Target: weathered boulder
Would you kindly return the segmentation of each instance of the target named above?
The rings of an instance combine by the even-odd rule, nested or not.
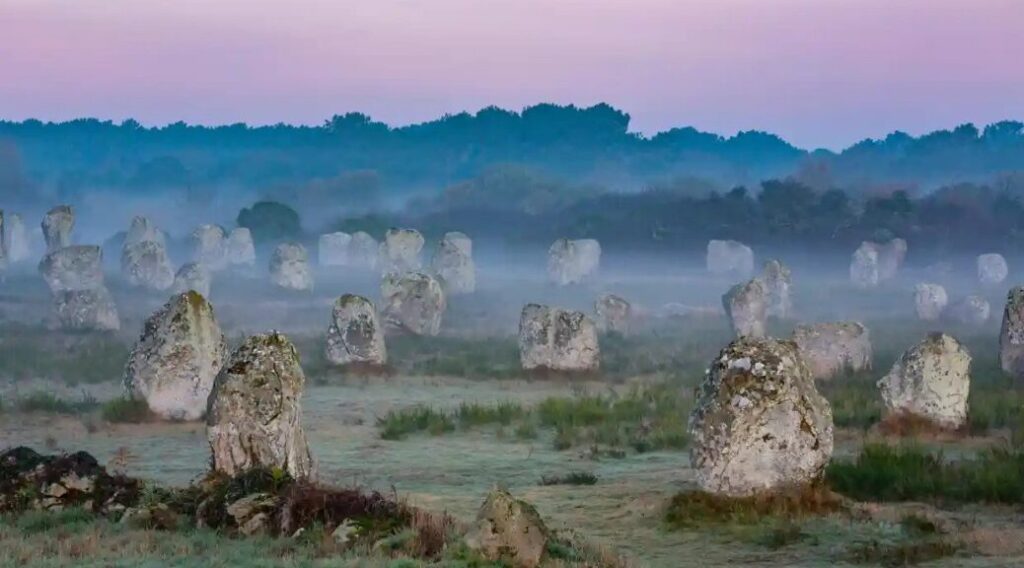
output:
[[[212,468],[233,476],[255,467],[280,468],[296,478],[312,477],[314,465],[301,424],[301,401],[305,380],[296,348],[283,334],[273,332],[249,337],[229,358],[216,377],[209,399],[207,413],[207,434],[212,452]]]
[[[926,321],[937,321],[941,316],[948,303],[948,297],[944,287],[938,284],[930,283],[920,283],[915,286],[915,292],[914,299],[916,312],[919,319]]]
[[[300,291],[308,291],[313,289],[314,284],[312,272],[308,259],[307,251],[301,244],[293,243],[282,243],[276,247],[270,261],[270,279],[273,284],[281,288]]]
[[[255,248],[253,238],[249,229],[244,227],[237,227],[231,230],[227,238],[225,255],[227,264],[233,267],[251,267],[255,266],[256,258]]]
[[[998,284],[1003,282],[1006,278],[1008,274],[1008,266],[1006,260],[1001,254],[993,253],[979,255],[977,258],[977,274],[979,282],[986,285]]]
[[[945,428],[957,429],[966,423],[970,381],[969,370],[971,357],[967,350],[953,337],[942,333],[931,333],[921,342],[905,352],[895,363],[889,373],[877,382],[887,411],[890,416],[908,415],[927,420]]]
[[[612,294],[606,294],[596,299],[594,307],[598,326],[603,331],[624,334],[629,333],[632,317],[632,305],[622,297]]]
[[[126,248],[134,244],[149,241],[156,242],[162,245],[166,246],[166,238],[162,231],[148,218],[144,216],[135,216],[131,221],[129,228],[125,236],[123,247]]]
[[[418,230],[410,229],[401,229],[393,228],[388,230],[383,241],[380,246],[380,255],[379,265],[383,274],[402,274],[420,269],[422,265],[420,255],[422,249],[424,245],[424,239]]]
[[[754,257],[752,249],[743,243],[732,240],[710,240],[707,245],[706,266],[709,272],[716,275],[726,275],[739,278],[748,278],[754,271]]]
[[[142,334],[132,351],[125,370],[124,387],[131,398],[146,401],[151,411],[167,420],[198,420],[204,415],[215,377],[227,358],[227,344],[208,301],[198,292],[192,290],[174,296],[145,322]]]
[[[46,254],[39,265],[39,271],[52,292],[76,290],[86,290],[104,286],[104,279],[102,269],[102,252],[100,246],[88,245],[76,245],[63,247]]]
[[[722,296],[722,303],[733,330],[737,337],[763,337],[766,333],[767,297],[766,288],[763,281],[759,278],[755,278],[746,283],[733,286],[727,293]]]
[[[349,266],[349,253],[352,240],[352,236],[347,233],[341,232],[333,232],[335,233],[324,234],[319,237],[318,246],[318,261],[321,266]]]
[[[878,253],[878,267],[880,280],[890,280],[896,276],[904,261],[908,250],[907,244],[904,239],[894,238],[883,244],[873,243]]]
[[[61,290],[53,292],[53,319],[49,327],[72,330],[117,331],[120,327],[119,314],[115,303],[109,292],[103,285],[88,289],[79,289]]]
[[[13,213],[6,217],[3,222],[4,240],[8,262],[13,263],[17,263],[28,259],[30,255],[30,246],[29,237],[23,221],[19,214]]]
[[[488,495],[478,512],[476,520],[466,537],[467,547],[480,553],[491,562],[505,562],[516,568],[536,568],[544,558],[552,533],[546,526],[536,509],[526,502],[515,498],[505,489],[495,487]]]
[[[877,247],[873,243],[867,242],[863,242],[853,254],[849,270],[850,280],[856,287],[863,288],[872,288],[878,285],[880,279],[879,256]]]
[[[960,323],[975,326],[979,326],[987,322],[990,316],[991,309],[988,301],[980,296],[972,295],[966,297],[955,303],[947,310],[950,318]]]
[[[804,361],[815,379],[828,379],[844,371],[871,370],[873,354],[869,331],[864,325],[858,322],[832,322],[796,326],[791,339],[797,344]]]
[[[788,318],[792,310],[792,303],[790,291],[792,284],[791,270],[776,258],[765,262],[761,278],[765,286],[767,297],[767,303],[766,314],[771,317]]]
[[[175,293],[184,293],[190,290],[196,291],[205,298],[210,296],[211,282],[212,279],[209,270],[199,263],[191,262],[181,266],[175,275],[173,284]]]
[[[348,257],[352,266],[372,269],[376,268],[379,254],[379,245],[377,241],[367,233],[362,231],[358,231],[352,234],[352,238],[349,247]]]
[[[388,329],[420,335],[437,335],[440,330],[443,315],[447,307],[447,301],[441,285],[433,276],[420,272],[412,272],[401,275],[395,274],[386,275],[382,280],[381,291],[384,306],[381,313]]]
[[[553,243],[549,249],[547,268],[549,280],[554,283],[561,286],[580,283],[595,276],[600,266],[601,248],[599,242],[593,239],[581,239],[577,240],[559,239]]]
[[[579,372],[587,372],[596,371],[600,365],[600,351],[598,341],[597,328],[591,319],[581,312],[568,310],[535,304],[527,304],[522,311],[518,335],[521,366],[526,370],[545,370]]]
[[[830,405],[816,390],[813,379],[795,343],[767,338],[739,338],[726,347],[712,363],[700,388],[696,405],[689,418],[689,430],[692,437],[691,460],[699,487],[709,493],[731,497],[747,496],[808,485],[819,479],[830,459],[833,448],[833,423]]]
[[[167,254],[165,246],[162,242],[153,240],[144,240],[130,243],[126,242],[122,251],[121,260],[121,267],[122,273],[129,285],[156,290],[166,290],[174,284],[174,271]]]
[[[364,297],[346,293],[335,301],[332,313],[332,321],[327,333],[326,348],[326,359],[332,363],[339,365],[357,364],[362,365],[381,366],[387,363],[387,355],[384,334],[375,308],[372,302]]]
[[[473,257],[473,247],[472,240],[461,232],[449,232],[444,235],[439,244],[432,261],[432,269],[439,279],[448,295],[472,294],[476,287],[476,272]]]
[[[212,272],[224,269],[227,265],[227,246],[225,230],[220,225],[204,224],[196,228],[190,236],[190,243],[192,251],[192,261],[201,264],[208,270]]]
[[[46,510],[57,511],[77,506],[96,514],[116,513],[138,503],[142,487],[140,481],[119,475],[110,475],[93,456],[85,452],[51,456],[44,456],[24,446],[0,450],[0,511]]]
[[[1000,350],[999,354],[1001,367],[1007,373],[1019,379],[1024,378],[1024,286],[1016,286],[1009,291],[1003,315],[1000,334]]]
[[[71,232],[73,229],[75,220],[73,209],[69,206],[65,205],[61,205],[53,208],[46,213],[42,221],[41,226],[46,246],[47,253],[69,246],[71,243]]]

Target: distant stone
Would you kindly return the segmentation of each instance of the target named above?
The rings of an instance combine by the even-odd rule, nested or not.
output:
[[[599,242],[593,239],[581,239],[577,240],[559,239],[549,248],[547,270],[550,281],[560,286],[581,283],[595,276],[600,266],[601,248]]]
[[[1016,286],[1009,291],[1006,304],[1004,310],[1000,334],[1000,363],[1003,370],[1018,379],[1024,378],[1024,286]]]
[[[795,328],[792,338],[799,348],[802,357],[815,379],[827,379],[845,371],[857,372],[872,369],[873,350],[868,329],[860,322],[835,322],[809,325],[800,325]]]
[[[53,321],[50,327],[69,330],[115,331],[120,328],[119,314],[115,303],[108,290],[103,285],[88,289],[70,289],[55,291],[53,295]]]
[[[376,240],[366,232],[359,231],[352,234],[348,256],[352,266],[373,269],[377,267],[380,246]]]
[[[1001,254],[993,253],[979,255],[977,258],[977,272],[979,282],[986,285],[990,285],[1002,283],[1006,278],[1008,274],[1008,266],[1006,260]]]
[[[612,294],[604,294],[595,301],[595,312],[598,326],[602,331],[626,334],[630,331],[632,315],[632,308],[630,303],[622,297]]]
[[[30,255],[30,244],[28,235],[23,220],[19,214],[14,213],[6,217],[3,222],[4,238],[8,262],[13,263],[18,263],[28,259]]]
[[[737,337],[765,337],[766,331],[767,297],[766,288],[763,281],[759,278],[755,278],[744,284],[737,284],[722,296],[722,303],[733,330]]]
[[[422,266],[420,254],[424,245],[424,238],[419,232],[413,229],[399,229],[393,228],[388,230],[383,241],[380,246],[380,255],[379,266],[383,274],[401,274],[419,270]]]
[[[739,338],[725,348],[712,364],[699,390],[696,406],[690,416],[691,460],[700,490],[728,497],[740,497],[785,490],[812,484],[819,480],[832,455],[833,445],[833,418],[828,401],[817,392],[811,375],[794,342],[765,338]]]
[[[880,279],[879,256],[877,247],[873,243],[867,242],[863,242],[858,249],[854,252],[849,269],[850,280],[856,287],[865,289],[876,287],[879,283]]]
[[[203,265],[193,262],[182,265],[175,275],[173,284],[175,293],[184,293],[191,290],[197,292],[204,297],[209,297],[211,286],[211,276],[209,271]]]
[[[568,310],[535,304],[528,304],[523,308],[519,328],[519,343],[521,366],[526,370],[545,370],[579,372],[595,372],[600,367],[600,354],[596,325],[582,312]]]
[[[480,552],[488,561],[505,563],[516,568],[537,568],[544,558],[552,534],[546,526],[536,509],[529,504],[512,496],[506,489],[494,488],[489,494],[478,512],[476,520],[466,537],[467,546],[471,549]]]
[[[64,205],[60,205],[49,210],[43,218],[41,225],[46,246],[47,253],[49,253],[71,245],[71,233],[74,227],[75,219],[73,210],[70,206]]]
[[[375,308],[372,302],[364,297],[346,293],[335,301],[332,313],[332,321],[327,333],[326,348],[326,359],[335,365],[346,365],[355,364],[377,366],[385,365],[387,361],[387,354],[384,334]]]
[[[761,278],[765,286],[767,297],[767,305],[766,312],[768,316],[785,319],[791,316],[792,304],[790,291],[792,284],[791,270],[776,258],[765,262]]]
[[[433,276],[420,272],[411,272],[403,275],[393,274],[386,275],[382,280],[381,291],[383,302],[382,316],[388,328],[397,331],[421,335],[435,336],[439,333],[443,315],[447,307],[446,297],[440,284]]]
[[[4,212],[0,209],[0,277],[6,270],[9,263],[7,250],[6,237],[7,232],[6,229],[4,216]]]
[[[941,316],[948,303],[948,297],[944,287],[938,284],[930,283],[920,283],[915,286],[915,293],[914,297],[916,313],[919,319],[925,321],[937,321]]]
[[[732,240],[710,240],[707,246],[706,267],[709,272],[716,275],[725,275],[740,278],[749,278],[754,269],[754,257],[752,249],[748,246],[740,242]]]
[[[896,362],[889,373],[877,383],[889,416],[909,415],[925,419],[945,428],[957,429],[966,423],[970,382],[969,370],[971,357],[967,350],[954,338],[942,333],[932,333],[921,342],[904,353]]]
[[[60,248],[48,253],[40,263],[39,270],[52,292],[95,289],[104,285],[104,279],[102,269],[102,253],[99,246],[89,245],[75,245]]]
[[[155,242],[166,247],[166,241],[165,236],[150,219],[144,216],[134,216],[124,239],[123,247],[126,248],[132,245],[149,241]]]
[[[883,244],[875,244],[878,255],[879,279],[884,281],[894,278],[903,264],[907,253],[908,247],[905,239],[895,238]]]
[[[165,290],[171,287],[174,281],[174,271],[167,255],[165,246],[162,242],[153,240],[143,240],[125,244],[121,256],[121,267],[122,273],[129,285],[154,290]]]
[[[980,296],[973,295],[966,297],[952,305],[947,311],[953,320],[966,325],[979,326],[987,322],[990,316],[991,309],[988,301]]]
[[[349,257],[350,248],[352,240],[352,236],[343,232],[333,232],[335,233],[324,234],[319,237],[318,246],[318,261],[321,266],[347,266],[350,264]]]
[[[190,236],[190,242],[192,249],[192,260],[203,265],[208,271],[215,272],[224,269],[227,265],[227,248],[226,235],[224,229],[218,225],[204,224],[196,228]]]
[[[255,467],[280,468],[296,478],[312,477],[314,465],[301,423],[301,401],[305,380],[296,348],[283,334],[272,332],[249,337],[229,358],[216,377],[209,399],[207,414],[207,435],[211,447],[213,469],[233,476]]]
[[[313,277],[306,250],[301,244],[293,243],[282,243],[276,247],[270,261],[270,279],[273,284],[284,289],[300,291],[308,291],[313,289],[314,285]]]
[[[227,346],[210,303],[195,290],[174,296],[145,322],[142,334],[132,351],[125,371],[124,384],[126,391],[131,398],[146,401],[151,411],[166,420],[198,420],[205,414],[208,400],[215,377],[227,358]]]
[[[444,235],[439,244],[432,261],[432,269],[439,279],[448,295],[470,294],[476,291],[476,271],[473,256],[473,244],[471,239],[462,233],[456,232],[449,232]]]
[[[250,230],[244,227],[237,227],[232,229],[227,238],[226,247],[226,261],[228,265],[238,268],[255,267],[256,257],[254,242]]]

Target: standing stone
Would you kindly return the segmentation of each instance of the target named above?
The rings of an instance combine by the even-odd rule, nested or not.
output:
[[[795,343],[767,338],[739,338],[725,348],[711,365],[700,388],[696,405],[690,416],[691,460],[700,489],[713,494],[731,497],[740,497],[809,485],[820,479],[833,451],[833,420],[829,402],[820,395]]]
[[[145,322],[142,334],[132,351],[125,371],[124,386],[130,398],[146,401],[150,410],[166,420],[198,420],[204,415],[215,377],[227,358],[227,346],[209,302],[197,292],[192,290],[174,296]]]
[[[815,379],[827,379],[845,371],[871,370],[873,354],[869,331],[864,325],[858,322],[836,322],[796,326],[791,339],[797,344],[804,361]]]
[[[164,235],[149,218],[142,216],[134,216],[126,234],[123,246],[125,248],[138,243],[149,241],[156,242],[162,245],[166,246],[166,240]]]
[[[707,245],[706,266],[709,272],[716,275],[725,275],[740,278],[748,278],[754,271],[754,257],[752,249],[743,243],[732,240],[710,240]]]
[[[61,205],[51,209],[43,218],[41,225],[46,246],[47,253],[69,246],[71,242],[70,234],[73,229],[75,220],[73,211],[71,207],[66,205]]]
[[[153,290],[165,290],[171,287],[174,281],[174,271],[167,255],[165,246],[161,241],[147,240],[131,242],[126,242],[121,254],[121,267],[123,276],[131,286],[144,287]]]
[[[1004,311],[1000,335],[1000,360],[1001,368],[1007,373],[1018,379],[1024,378],[1024,287],[1020,286],[1013,288],[1009,291]]]
[[[966,423],[970,382],[969,371],[971,357],[967,350],[954,338],[942,333],[931,333],[921,342],[904,353],[896,362],[889,373],[877,383],[888,414],[892,416],[909,415],[927,420],[945,428],[957,429]]]
[[[863,242],[858,249],[854,252],[849,269],[850,280],[856,287],[864,289],[876,287],[880,280],[879,257],[877,248],[873,243]]]
[[[1001,254],[993,253],[979,255],[977,258],[977,273],[979,282],[986,285],[1000,284],[1005,280],[1008,274],[1008,266],[1006,260]]]
[[[377,241],[367,233],[362,231],[359,231],[352,234],[352,239],[350,243],[348,256],[349,260],[353,266],[374,269],[377,265],[379,253],[379,245]]]
[[[301,422],[301,401],[305,380],[296,348],[284,335],[276,332],[249,337],[230,357],[217,375],[209,398],[207,410],[207,436],[211,447],[213,470],[233,476],[255,467],[281,468],[295,478],[313,477],[313,463]]]
[[[744,284],[737,284],[722,296],[722,303],[733,330],[737,337],[764,337],[766,333],[767,293],[764,283],[760,278],[755,278]]]
[[[192,249],[192,260],[203,265],[210,271],[214,272],[224,269],[227,264],[227,250],[226,235],[224,229],[218,225],[204,224],[196,228],[190,236],[190,241]]]
[[[552,534],[543,521],[536,509],[528,503],[514,497],[505,489],[496,487],[488,495],[478,512],[475,523],[466,535],[466,544],[472,550],[479,551],[482,556],[488,560],[517,568],[538,568],[545,557]]]
[[[400,274],[419,270],[422,266],[420,254],[424,244],[424,238],[419,232],[413,229],[399,229],[393,228],[388,230],[383,241],[380,246],[380,267],[383,274],[395,273]]]
[[[952,305],[948,311],[950,316],[953,320],[963,324],[974,326],[980,326],[987,322],[990,316],[991,307],[988,301],[980,296],[973,295],[967,297]]]
[[[352,241],[352,236],[343,232],[335,232],[321,235],[318,242],[318,261],[321,266],[349,266],[349,252]]]
[[[85,290],[102,287],[104,283],[102,268],[102,254],[100,246],[90,245],[76,245],[61,248],[48,253],[40,263],[39,270],[52,292],[71,290]]]
[[[117,308],[109,292],[103,285],[94,288],[82,289],[66,289],[55,291],[53,295],[53,320],[50,327],[71,330],[110,331],[117,331],[120,327],[119,316]]]
[[[336,365],[358,364],[376,366],[384,366],[387,361],[387,355],[384,334],[375,308],[372,302],[364,297],[346,293],[335,301],[332,314],[332,321],[327,333],[326,350],[326,359]]]
[[[254,242],[250,230],[244,227],[233,228],[227,238],[226,249],[226,260],[229,265],[235,267],[255,267],[256,257]]]
[[[937,321],[941,316],[948,303],[948,297],[945,289],[941,285],[929,283],[920,283],[915,286],[915,294],[914,299],[916,312],[919,319],[925,321]]]
[[[535,304],[527,304],[522,311],[519,329],[519,343],[521,366],[526,370],[546,370],[580,372],[590,372],[598,370],[600,363],[600,354],[596,325],[582,312],[568,310]]]
[[[447,307],[445,294],[439,282],[430,275],[420,272],[412,272],[403,275],[391,274],[384,277],[381,286],[381,293],[384,304],[382,315],[389,329],[420,335],[434,336],[439,333],[443,315]]]
[[[905,259],[908,248],[905,239],[895,238],[884,244],[879,244],[873,243],[878,254],[878,267],[880,280],[890,280],[896,276]]]
[[[9,263],[8,258],[6,237],[7,233],[4,221],[4,212],[0,209],[0,277],[2,277],[6,270]]]
[[[276,247],[270,261],[270,278],[272,283],[281,288],[300,291],[308,291],[313,289],[314,282],[305,247],[296,243],[282,243]]]
[[[765,263],[763,270],[762,279],[765,285],[767,297],[767,305],[766,312],[768,316],[780,318],[788,318],[792,309],[792,304],[790,291],[792,283],[792,278],[790,269],[777,259],[772,259]]]
[[[19,214],[12,214],[5,219],[3,224],[4,234],[4,241],[7,251],[7,258],[10,263],[16,263],[21,262],[29,258],[30,254],[30,247],[29,238],[23,220]]]
[[[630,328],[632,313],[631,304],[626,300],[614,294],[605,294],[596,300],[595,305],[595,312],[598,325],[602,331],[619,333],[620,334],[627,334]]]
[[[433,270],[442,283],[447,295],[471,294],[475,291],[476,281],[476,273],[473,258],[473,247],[472,240],[461,232],[449,232],[444,235],[439,244],[432,261]]]
[[[560,286],[580,283],[595,276],[600,266],[601,248],[599,242],[593,239],[581,239],[577,240],[559,239],[549,248],[547,270],[550,281]]]
[[[209,271],[201,264],[193,262],[182,265],[175,275],[173,284],[175,293],[181,294],[191,290],[197,292],[205,298],[210,296],[211,282],[211,276]]]

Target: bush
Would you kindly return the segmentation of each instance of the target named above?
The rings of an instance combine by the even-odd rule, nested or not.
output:
[[[151,421],[153,416],[146,402],[142,400],[119,398],[110,401],[104,404],[101,410],[101,417],[108,422],[117,423],[141,423]]]
[[[273,201],[259,201],[249,208],[243,208],[239,213],[236,220],[237,226],[247,228],[251,231],[254,241],[258,243],[271,243],[280,241],[296,239],[301,236],[301,223],[298,213],[287,205]]]

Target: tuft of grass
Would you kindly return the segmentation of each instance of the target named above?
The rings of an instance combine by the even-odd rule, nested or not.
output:
[[[119,398],[106,402],[101,409],[101,417],[108,422],[115,423],[134,423],[134,424],[147,422],[153,420],[153,415],[145,401],[125,398]]]
[[[765,519],[791,519],[840,511],[844,508],[840,498],[823,486],[813,486],[786,492],[735,498],[723,497],[700,491],[685,491],[673,496],[666,514],[666,520],[671,527],[678,529],[689,529],[716,524],[729,524],[750,525],[759,523]]]
[[[595,485],[598,480],[597,476],[589,472],[575,471],[564,475],[543,476],[538,484],[544,486],[561,485]]]
[[[960,547],[955,543],[939,538],[931,538],[922,540],[913,540],[890,543],[874,540],[856,545],[848,549],[851,562],[889,567],[900,567],[921,564],[956,554]]]
[[[520,404],[505,401],[494,405],[484,405],[477,403],[462,402],[455,414],[455,418],[458,422],[460,427],[465,428],[494,424],[508,426],[515,420],[521,419],[528,413]]]
[[[84,393],[79,401],[67,401],[47,392],[38,391],[16,401],[16,407],[19,411],[26,412],[61,414],[79,414],[93,411],[98,405],[97,399]]]
[[[447,413],[423,406],[418,406],[390,412],[382,418],[378,419],[377,424],[382,439],[389,440],[400,440],[413,433],[426,431],[434,435],[440,435],[444,433],[454,431],[456,427],[453,419]]]

